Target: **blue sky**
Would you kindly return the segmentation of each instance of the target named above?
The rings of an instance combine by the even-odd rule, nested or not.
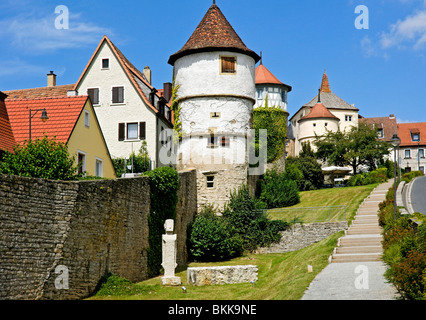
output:
[[[315,96],[320,85],[323,71],[327,71],[332,91],[349,103],[353,104],[360,109],[360,114],[366,117],[387,116],[393,112],[401,122],[426,122],[426,0],[262,0],[216,0],[217,4],[248,47],[258,53],[263,52],[263,62],[281,81],[294,87],[289,96],[288,112],[292,115]],[[46,75],[51,69],[58,75],[57,84],[70,84],[76,82],[104,34],[112,40],[133,64],[141,70],[149,65],[153,73],[153,85],[161,89],[163,82],[172,81],[172,67],[166,63],[169,56],[180,49],[188,39],[212,3],[212,0],[115,1],[107,0],[42,1],[20,0],[1,0],[0,5],[0,91],[46,86]],[[65,5],[69,10],[69,29],[55,29],[55,7]],[[357,29],[354,22],[360,14],[355,13],[355,8],[361,4],[368,8],[369,29]]]

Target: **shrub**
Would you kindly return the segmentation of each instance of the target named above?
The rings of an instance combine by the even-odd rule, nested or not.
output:
[[[117,177],[121,177],[122,174],[132,172],[132,170],[127,168],[127,166],[132,165],[133,161],[133,173],[143,173],[150,170],[150,160],[149,155],[147,149],[147,144],[144,140],[138,154],[134,153],[130,154],[128,159],[122,158],[116,158],[112,159],[113,164]]]
[[[388,179],[387,173],[387,169],[385,168],[380,168],[373,171],[367,173],[363,173],[352,176],[348,181],[348,186],[359,186],[386,182]]]
[[[128,296],[140,294],[149,292],[146,287],[140,285],[134,284],[130,281],[124,278],[109,273],[103,276],[98,286],[99,289],[96,294],[98,296]]]
[[[278,173],[274,170],[267,170],[265,175],[261,184],[261,189],[260,200],[267,204],[267,208],[279,208],[291,206],[296,204],[300,202],[300,196],[298,191],[298,187],[296,182],[292,180],[288,180],[285,173]]]
[[[405,297],[412,300],[421,300],[424,298],[425,290],[424,280],[423,279],[424,275],[424,271],[426,268],[426,253],[420,252],[416,250],[411,250],[408,254],[406,259],[401,262],[394,265],[393,270],[392,280],[397,289],[402,292]]]
[[[42,139],[30,140],[23,145],[19,145],[14,148],[14,154],[6,152],[0,165],[0,173],[14,175],[38,178],[58,180],[74,180],[83,175],[78,173],[78,168],[75,164],[75,158],[70,156],[68,152],[68,148],[66,144],[56,141],[56,139],[49,139],[46,135]]]
[[[242,253],[242,241],[238,236],[233,235],[230,227],[225,219],[216,215],[212,207],[213,206],[206,206],[195,219],[193,223],[191,224],[189,234],[189,252],[192,259],[196,261],[220,261],[235,257]]]
[[[281,237],[279,232],[284,230],[288,227],[287,223],[280,221],[271,221],[267,219],[264,210],[258,210],[256,206],[256,200],[250,196],[248,186],[244,185],[237,190],[231,193],[230,200],[223,213],[223,217],[227,220],[232,229],[233,233],[238,235],[242,239],[243,245],[243,249],[249,251],[253,251],[260,246],[267,246],[274,242],[280,241]]]
[[[425,175],[420,171],[412,171],[407,173],[406,173],[401,176],[401,180],[404,181],[406,181],[408,183],[413,179],[417,177]]]
[[[319,189],[321,188],[324,182],[324,177],[322,171],[321,166],[313,156],[309,156],[310,152],[309,149],[305,151],[306,156],[292,157],[287,158],[286,163],[286,171],[285,169],[287,179],[296,181],[298,186],[299,191],[307,191]]]

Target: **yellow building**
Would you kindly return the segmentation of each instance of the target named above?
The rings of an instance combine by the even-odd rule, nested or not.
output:
[[[56,138],[57,141],[66,143],[71,156],[74,156],[77,164],[81,164],[80,171],[86,172],[86,176],[93,176],[109,178],[116,178],[115,172],[110,155],[95,113],[91,101],[88,96],[62,96],[58,97],[35,99],[6,99],[6,106],[9,116],[12,129],[17,144],[23,144],[26,140],[40,138],[46,135],[50,138]],[[47,119],[42,117],[47,115]]]

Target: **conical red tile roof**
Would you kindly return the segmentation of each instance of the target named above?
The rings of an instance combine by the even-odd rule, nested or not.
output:
[[[299,120],[300,121],[308,119],[315,119],[322,118],[335,119],[339,120],[339,118],[332,114],[322,103],[318,102],[311,110],[310,113]]]
[[[254,58],[256,63],[261,59],[253,50],[248,49],[216,4],[213,4],[208,11],[192,35],[181,50],[170,56],[168,63],[174,65],[175,61],[181,57],[190,54],[209,51],[223,51],[240,52],[248,55]]]

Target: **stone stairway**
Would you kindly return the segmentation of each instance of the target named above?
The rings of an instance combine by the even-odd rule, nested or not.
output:
[[[371,193],[360,206],[354,220],[349,228],[345,233],[345,236],[338,240],[338,244],[329,260],[333,263],[358,262],[369,262],[380,261],[383,253],[382,243],[382,229],[378,223],[378,207],[379,203],[385,200],[386,193],[392,185],[392,181],[380,185],[376,188]]]

